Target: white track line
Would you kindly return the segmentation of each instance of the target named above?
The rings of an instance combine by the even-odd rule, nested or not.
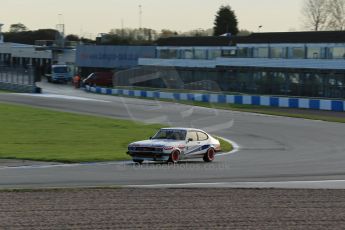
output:
[[[345,180],[325,180],[321,181],[290,181],[268,182],[227,182],[205,183],[193,183],[171,184],[162,184],[140,185],[136,185],[122,186],[129,188],[275,188],[298,189],[345,189]]]
[[[35,97],[48,98],[53,98],[62,99],[73,100],[86,101],[90,101],[103,102],[110,103],[110,101],[94,99],[90,98],[81,97],[71,96],[55,94],[19,94],[22,95]]]
[[[59,164],[41,165],[31,165],[13,166],[0,166],[0,170],[19,169],[37,169],[50,168],[67,167],[71,167],[90,166],[97,166],[116,165],[125,165],[133,162],[131,161],[116,161],[114,162],[97,162],[91,163],[93,162],[87,163],[82,163],[64,164]]]

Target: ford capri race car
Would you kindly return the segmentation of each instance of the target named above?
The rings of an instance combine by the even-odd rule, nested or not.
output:
[[[176,163],[180,160],[186,159],[201,158],[206,162],[211,162],[214,160],[216,152],[220,151],[221,149],[219,141],[202,130],[189,128],[162,128],[149,140],[140,141],[129,144],[127,153],[131,156],[134,162],[141,163],[145,160],[152,161],[166,161]]]

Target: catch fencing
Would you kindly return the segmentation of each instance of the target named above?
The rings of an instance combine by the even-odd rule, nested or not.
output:
[[[26,68],[20,67],[13,67],[5,66],[0,64],[0,90],[28,93],[37,93],[39,88],[36,86],[35,81],[35,73],[34,69],[30,67]]]

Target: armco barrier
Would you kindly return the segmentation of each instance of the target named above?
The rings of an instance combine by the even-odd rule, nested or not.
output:
[[[299,108],[306,109],[323,110],[343,112],[345,111],[345,100],[335,100],[317,99],[301,98],[279,97],[274,96],[242,95],[233,95],[215,94],[193,93],[175,93],[171,92],[149,91],[136,90],[122,89],[115,89],[96,87],[91,87],[87,86],[86,91],[102,94],[115,95],[120,95],[136,97],[140,97],[164,99],[184,100],[193,101],[216,103],[242,104],[245,105],[256,105],[277,107],[288,108]]]

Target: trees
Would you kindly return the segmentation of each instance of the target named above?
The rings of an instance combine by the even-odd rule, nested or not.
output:
[[[67,35],[65,38],[67,41],[76,41],[76,42],[80,41],[80,39],[78,35],[72,34]]]
[[[225,5],[227,6],[221,6],[216,15],[216,17],[214,23],[214,35],[217,36],[227,33],[232,33],[230,34],[235,35],[239,32],[238,25],[238,21],[234,11],[233,11],[229,5]]]
[[[345,30],[345,0],[330,0],[329,3],[329,14],[330,16],[328,24],[329,29],[334,30]]]
[[[302,13],[304,17],[305,21],[304,23],[306,28],[312,30],[317,31],[325,29],[327,27],[328,13],[328,2],[325,0],[305,0],[304,3],[302,10]]]
[[[25,44],[31,44],[31,45],[35,44],[36,39],[37,40],[55,40],[56,33],[58,33],[56,30],[52,29],[41,29],[33,31],[14,32],[10,32],[4,33],[4,37],[6,42],[20,43]]]
[[[306,29],[311,30],[317,31],[322,30],[345,30],[345,0],[304,0],[304,4],[302,10],[302,14],[304,18],[304,25]]]
[[[9,32],[10,32],[14,33],[27,31],[28,29],[24,24],[20,23],[15,23],[17,24],[11,24],[10,27]]]

